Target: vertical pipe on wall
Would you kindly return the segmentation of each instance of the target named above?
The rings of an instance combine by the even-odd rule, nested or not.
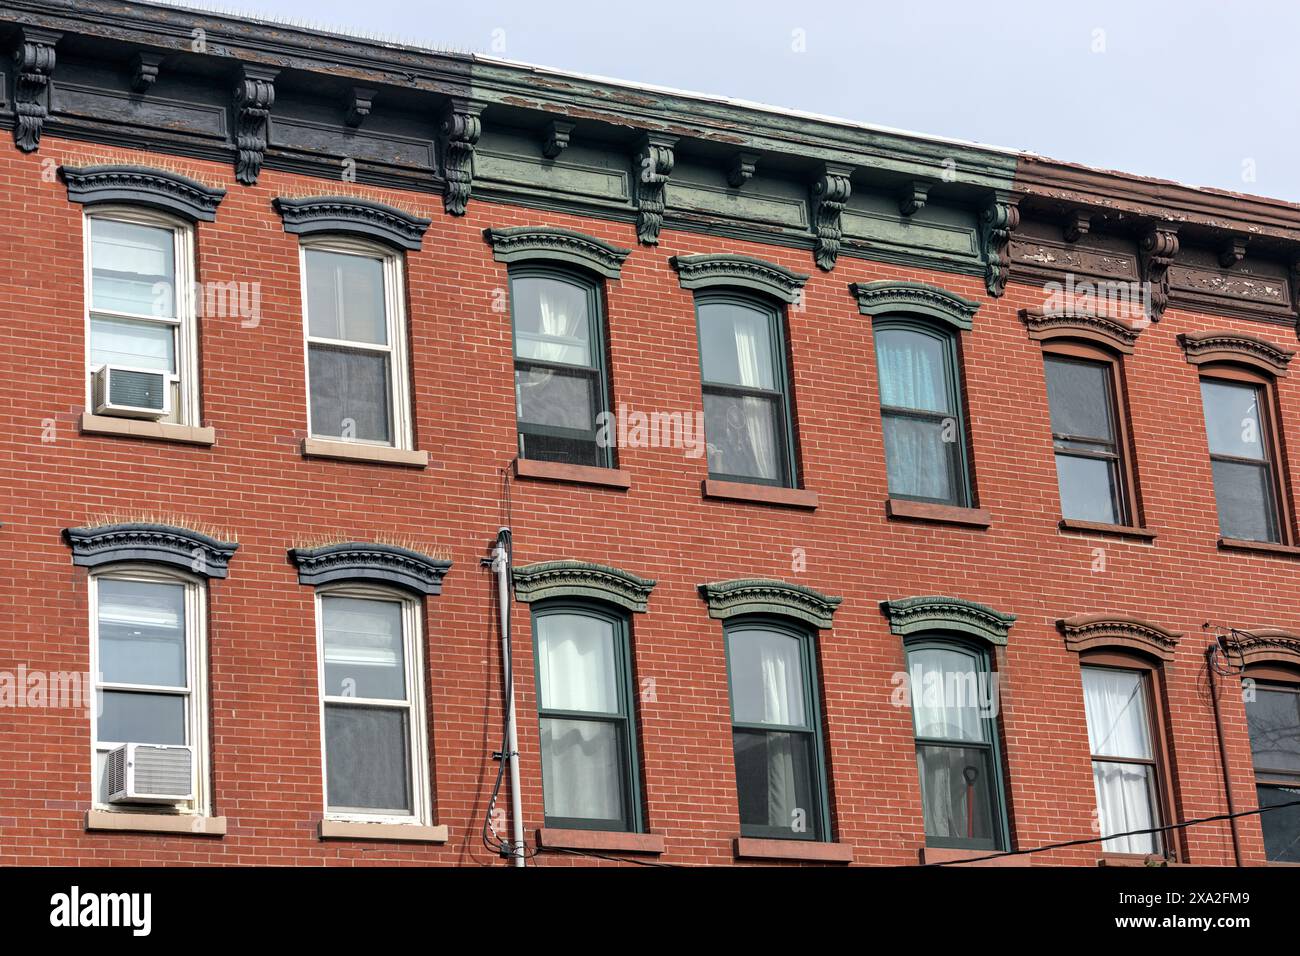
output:
[[[1217,644],[1212,644],[1206,649],[1207,673],[1212,703],[1225,790],[1228,814],[1236,814],[1236,806],[1225,741],[1217,683],[1218,674],[1216,658],[1219,649]],[[1229,821],[1235,862],[1239,868],[1243,865],[1237,819],[1234,815]]]
[[[510,529],[502,527],[499,531],[496,545],[493,551],[492,568],[497,577],[503,675],[504,683],[503,691],[506,716],[506,753],[501,756],[508,761],[510,785],[512,836],[511,856],[513,867],[526,866],[517,732],[513,675],[513,664],[510,619],[511,600],[510,589],[511,570]]]

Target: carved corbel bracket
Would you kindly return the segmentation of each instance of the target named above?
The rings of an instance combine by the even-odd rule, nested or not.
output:
[[[1063,239],[1069,243],[1075,243],[1090,232],[1091,220],[1091,212],[1085,209],[1076,209],[1071,211],[1066,215],[1062,224]]]
[[[131,74],[130,86],[134,93],[141,94],[145,93],[151,88],[158,78],[161,62],[164,56],[161,52],[141,51],[135,54],[131,62]]]
[[[274,82],[280,71],[276,69],[244,64],[234,90],[234,102],[236,114],[236,141],[237,153],[235,167],[237,181],[245,185],[255,185],[258,179],[268,143],[268,122],[275,95]]]
[[[759,158],[758,153],[746,152],[738,152],[732,156],[727,175],[728,184],[734,188],[739,188],[754,176]]]
[[[542,148],[543,155],[550,159],[556,158],[569,146],[572,133],[576,126],[574,122],[559,120],[554,120],[546,125],[543,139]]]
[[[345,124],[351,128],[359,128],[372,111],[374,98],[379,94],[377,89],[361,86],[354,86],[349,90],[345,106]]]
[[[920,179],[911,179],[898,192],[899,211],[902,216],[909,217],[921,210],[926,205],[928,198],[928,193],[934,184],[932,180]]]
[[[823,164],[811,187],[811,200],[813,227],[816,239],[814,255],[817,266],[825,271],[832,270],[837,260],[842,236],[842,214],[852,193],[851,178],[853,167],[849,165],[829,162]]]
[[[471,193],[473,182],[473,159],[475,148],[482,131],[481,114],[486,104],[480,101],[457,98],[448,103],[443,115],[440,128],[445,185],[444,192],[444,208],[449,215],[464,216]]]
[[[637,229],[639,242],[651,245],[657,245],[665,211],[665,188],[674,166],[675,158],[674,149],[679,137],[647,132],[638,142],[635,158],[636,193],[638,210]]]
[[[986,261],[985,281],[988,292],[992,297],[1001,297],[1004,293],[1010,270],[1010,258],[1008,250],[1011,235],[1019,225],[1020,215],[1017,195],[999,192],[985,204],[980,217],[980,238]]]
[[[20,32],[17,46],[14,52],[14,103],[16,119],[14,133],[16,145],[24,152],[32,152],[38,149],[44,122],[48,115],[46,101],[49,82],[54,72],[56,61],[55,45],[63,34],[59,32],[24,26]]]
[[[1231,236],[1224,240],[1218,251],[1218,262],[1224,268],[1230,268],[1246,258],[1246,250],[1249,240],[1249,236],[1240,235]]]
[[[1146,284],[1152,321],[1158,322],[1167,308],[1169,297],[1169,285],[1168,270],[1179,250],[1178,225],[1170,222],[1156,222],[1142,237],[1139,244],[1140,272],[1142,281]]]

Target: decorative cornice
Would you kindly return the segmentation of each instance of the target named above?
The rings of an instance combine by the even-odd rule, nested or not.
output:
[[[731,158],[727,174],[728,184],[733,188],[740,188],[755,175],[760,157],[757,153],[740,151],[734,154]]]
[[[849,289],[857,299],[861,314],[874,317],[890,313],[906,313],[919,314],[946,323],[959,330],[971,330],[973,317],[981,304],[939,287],[919,282],[888,280],[880,280],[875,282],[850,284]]]
[[[1250,237],[1246,235],[1230,235],[1221,241],[1218,252],[1218,260],[1221,267],[1227,269],[1241,262],[1246,256],[1246,250]]]
[[[853,166],[837,163],[823,163],[819,174],[811,186],[811,202],[814,234],[816,238],[814,254],[816,265],[825,271],[832,270],[837,260],[842,236],[842,214],[852,194],[851,177]]]
[[[1007,645],[1010,628],[1016,620],[1016,616],[969,600],[942,596],[921,596],[904,599],[881,601],[881,608],[889,619],[892,633],[901,636],[937,631],[955,631],[982,639],[994,645]]]
[[[985,279],[988,293],[996,298],[1003,295],[1010,270],[1010,259],[1008,250],[1011,234],[1017,229],[1020,220],[1019,197],[998,194],[994,196],[983,208],[980,215],[980,234],[981,244],[986,263]]]
[[[632,251],[576,231],[559,227],[537,226],[484,229],[484,239],[492,245],[494,258],[498,261],[507,263],[530,260],[549,260],[577,266],[593,271],[606,278],[619,279],[621,272],[621,265]]]
[[[1139,256],[1141,280],[1147,284],[1151,313],[1149,317],[1154,323],[1159,321],[1168,305],[1169,297],[1169,278],[1168,271],[1179,251],[1178,223],[1157,222],[1144,233],[1139,242]]]
[[[314,586],[345,580],[378,582],[402,588],[422,595],[433,596],[440,594],[442,580],[451,567],[451,562],[398,546],[373,543],[349,542],[308,549],[297,548],[288,550],[289,559],[297,566],[300,584]]]
[[[639,140],[634,158],[635,195],[638,213],[637,224],[639,242],[657,246],[666,206],[665,189],[675,163],[675,147],[679,137],[647,132]]]
[[[197,531],[168,525],[149,523],[122,523],[96,527],[65,528],[62,535],[72,550],[74,566],[91,568],[114,563],[130,561],[169,565],[208,578],[227,578],[229,562],[240,545],[235,542],[223,542]]]
[[[444,193],[444,208],[447,213],[456,216],[464,215],[471,194],[473,182],[473,156],[482,131],[481,114],[486,104],[477,100],[453,99],[444,111],[440,127],[440,137],[445,184]]]
[[[345,123],[349,128],[358,129],[370,114],[373,108],[373,102],[378,92],[376,88],[361,86],[351,86],[348,92],[345,104]]]
[[[325,233],[345,233],[365,236],[402,249],[417,250],[421,248],[422,237],[432,221],[374,201],[343,196],[300,198],[277,197],[271,204],[281,216],[286,233],[302,235]]]
[[[810,276],[791,271],[781,266],[753,257],[735,254],[701,254],[670,257],[670,264],[678,272],[680,284],[685,289],[697,289],[711,287],[741,287],[769,295],[791,304],[799,302],[802,288]]]
[[[1198,365],[1214,362],[1233,362],[1250,365],[1272,376],[1284,377],[1295,351],[1281,347],[1263,338],[1245,333],[1225,331],[1182,333],[1177,337],[1188,362]]]
[[[641,614],[647,610],[647,602],[656,582],[616,568],[587,562],[568,560],[557,560],[531,564],[513,569],[512,575],[517,600],[530,603],[557,598],[579,598],[610,603]]]
[[[1056,621],[1063,635],[1067,649],[1077,652],[1114,648],[1134,650],[1153,655],[1164,661],[1172,661],[1176,647],[1183,635],[1137,617],[1101,613],[1080,615]]]
[[[572,132],[576,127],[576,123],[562,120],[551,120],[546,125],[543,137],[542,148],[543,155],[549,159],[556,159],[570,144]]]
[[[1107,317],[1090,313],[1068,312],[1045,312],[1023,309],[1018,313],[1027,327],[1029,338],[1042,341],[1058,338],[1071,338],[1088,340],[1125,354],[1131,354],[1141,330],[1127,323]]]
[[[149,92],[158,77],[163,54],[155,51],[139,51],[133,57],[131,63],[132,76],[130,82],[132,91],[138,94]]]
[[[123,202],[150,207],[179,215],[191,221],[214,221],[217,208],[226,194],[225,188],[210,187],[190,178],[170,171],[130,165],[103,165],[90,167],[61,167],[60,172],[65,182],[69,201],[88,205],[105,202]]]
[[[749,579],[699,584],[699,592],[708,605],[710,617],[723,620],[742,615],[769,614],[795,618],[821,629],[831,629],[835,612],[844,598],[827,595],[808,587],[775,580]]]
[[[1247,667],[1267,663],[1278,663],[1300,668],[1300,633],[1278,628],[1263,627],[1235,631],[1233,646],[1243,666]]]
[[[14,131],[16,145],[23,153],[38,150],[44,122],[47,117],[46,96],[48,86],[56,65],[55,46],[62,36],[60,32],[32,27],[24,27],[19,30],[18,43],[13,55],[14,67],[14,108],[16,116]]]
[[[234,89],[234,103],[236,115],[236,157],[235,168],[237,181],[245,185],[252,185],[257,182],[268,144],[267,133],[271,107],[275,99],[274,81],[281,71],[271,68],[241,64],[240,77]]]
[[[1067,214],[1062,225],[1062,237],[1068,243],[1075,243],[1088,234],[1091,226],[1091,211],[1086,209],[1074,209]]]
[[[899,191],[898,195],[900,216],[910,217],[921,210],[927,203],[929,190],[934,186],[933,181],[924,179],[914,179],[908,181]]]

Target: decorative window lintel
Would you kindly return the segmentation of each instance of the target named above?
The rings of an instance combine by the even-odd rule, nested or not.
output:
[[[228,564],[239,546],[237,542],[224,542],[194,530],[169,525],[150,523],[119,523],[94,527],[66,528],[62,534],[72,550],[74,565],[89,568],[115,563],[134,561],[168,565],[208,578],[227,578]]]
[[[484,238],[493,247],[494,259],[507,263],[522,261],[554,261],[587,269],[609,279],[619,279],[622,263],[630,254],[630,250],[573,230],[557,227],[524,226],[507,228],[489,228],[484,230]]]
[[[516,599],[528,603],[563,597],[588,599],[613,604],[634,612],[646,612],[649,595],[657,582],[616,568],[582,561],[558,560],[531,564],[513,569]]]
[[[165,170],[133,165],[100,165],[85,167],[61,166],[60,171],[66,186],[69,201],[86,205],[115,202],[145,206],[178,215],[190,221],[213,221],[218,206],[226,194],[226,189],[209,186],[183,175]]]
[[[1132,354],[1141,329],[1123,321],[1098,314],[1078,312],[1059,312],[1020,310],[1020,317],[1027,327],[1029,338],[1040,341],[1062,338],[1071,338],[1087,340],[1125,354]]]
[[[282,218],[285,231],[292,234],[309,235],[324,233],[338,233],[358,235],[378,240],[393,247],[414,251],[420,249],[423,235],[431,223],[430,219],[418,217],[397,208],[369,200],[342,196],[320,196],[303,198],[276,197],[272,204]]]
[[[708,605],[710,617],[723,620],[742,615],[755,614],[770,614],[798,619],[821,629],[831,629],[834,612],[842,602],[842,598],[824,594],[808,587],[775,580],[755,579],[741,579],[699,585],[699,592]]]
[[[1068,649],[1075,652],[1119,648],[1139,651],[1156,657],[1164,661],[1172,661],[1176,647],[1183,635],[1148,621],[1131,616],[1108,614],[1084,614],[1056,621],[1058,628],[1062,631]]]
[[[1300,667],[1300,633],[1278,628],[1262,627],[1234,632],[1233,649],[1244,666],[1271,663]]]
[[[857,299],[860,312],[871,317],[898,312],[918,314],[943,322],[959,330],[967,331],[972,328],[973,318],[980,304],[942,288],[924,283],[908,281],[881,280],[867,283],[852,283],[849,288]]]
[[[297,566],[300,584],[314,586],[340,581],[368,581],[391,585],[426,596],[440,595],[442,579],[451,567],[450,561],[398,546],[378,543],[347,542],[312,548],[294,548],[289,551],[290,560]]]
[[[880,602],[882,609],[889,619],[892,633],[903,636],[934,631],[956,631],[984,640],[993,645],[1004,646],[1008,643],[1009,630],[1016,620],[1016,615],[999,611],[985,605],[964,599],[942,596],[921,596]]]
[[[809,276],[757,258],[739,254],[700,254],[670,257],[670,264],[678,273],[681,287],[692,290],[711,287],[739,287],[769,295],[789,304],[797,303]]]
[[[1225,361],[1249,365],[1272,376],[1284,377],[1295,351],[1277,345],[1263,338],[1245,333],[1218,331],[1197,333],[1182,333],[1178,337],[1188,362],[1197,365]]]

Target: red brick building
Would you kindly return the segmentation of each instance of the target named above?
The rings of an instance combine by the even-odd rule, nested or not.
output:
[[[501,526],[512,530],[512,651],[523,825],[531,865],[624,860],[680,865],[791,861],[897,865],[981,857],[1106,836],[1095,843],[998,859],[1023,864],[1297,862],[1295,807],[1201,825],[1191,820],[1293,800],[1300,781],[1300,603],[1294,589],[1300,397],[1288,368],[1295,348],[1300,207],[1080,168],[1037,157],[454,55],[130,2],[14,0],[0,16],[6,62],[0,108],[0,225],[6,264],[0,342],[0,864],[500,864],[512,831],[508,777],[489,812],[503,734],[501,635],[490,556]]]

